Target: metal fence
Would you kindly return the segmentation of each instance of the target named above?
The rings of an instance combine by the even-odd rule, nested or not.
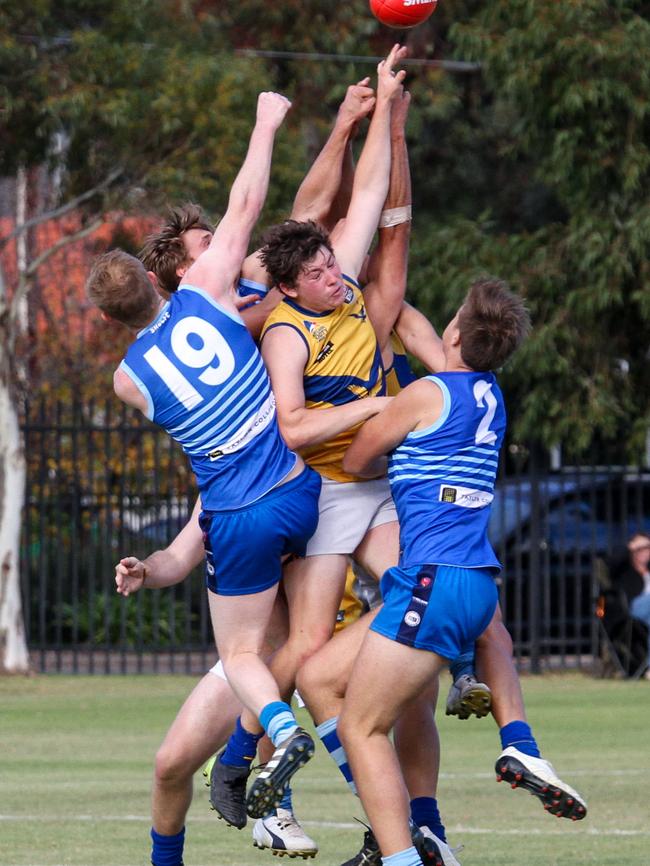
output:
[[[27,489],[22,548],[22,587],[27,636],[34,666],[38,671],[97,673],[160,672],[202,673],[216,660],[201,569],[174,587],[159,591],[143,591],[125,600],[115,592],[114,565],[125,554],[142,557],[167,544],[182,527],[193,506],[196,488],[185,457],[169,437],[134,413],[112,402],[83,404],[39,404],[26,407],[23,427],[28,465]],[[501,604],[520,666],[537,672],[551,667],[591,666],[599,653],[599,633],[594,611],[598,592],[593,569],[594,559],[615,557],[633,530],[650,530],[650,471],[614,465],[573,467],[550,472],[542,459],[531,453],[518,471],[502,472],[492,512],[491,537],[504,568],[500,581]]]

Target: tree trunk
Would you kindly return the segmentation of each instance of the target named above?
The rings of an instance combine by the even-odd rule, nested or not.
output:
[[[0,673],[26,673],[29,669],[29,657],[26,643],[21,606],[20,583],[20,537],[25,488],[25,459],[17,411],[12,398],[6,358],[0,357]],[[6,335],[0,321],[0,356],[6,355]]]
[[[17,322],[6,288],[2,266],[0,262],[0,673],[27,673],[30,667],[21,606],[20,581],[20,535],[25,492],[26,463],[15,398],[15,353]],[[24,270],[25,262],[20,260],[25,251],[18,246],[18,266]],[[18,189],[19,209],[26,194],[26,188]]]

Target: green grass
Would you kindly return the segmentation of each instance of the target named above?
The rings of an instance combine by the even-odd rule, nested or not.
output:
[[[45,677],[0,679],[0,865],[7,866],[145,866],[149,861],[149,792],[154,753],[166,729],[194,682],[188,677]],[[494,783],[493,764],[499,750],[497,729],[491,719],[462,721],[438,714],[442,745],[442,760],[439,800],[451,844],[463,843],[462,866],[561,866],[647,866],[650,862],[650,684],[596,680],[576,675],[549,675],[523,680],[530,720],[546,758],[550,758],[562,777],[580,791],[589,803],[589,816],[576,824],[547,816],[535,797]],[[357,851],[363,834],[352,818],[363,815],[357,800],[348,792],[323,749],[319,749],[313,762],[295,778],[294,803],[308,830],[322,846],[317,864],[337,866]],[[197,777],[194,802],[187,823],[185,866],[253,866],[278,862],[252,847],[249,829],[239,832],[224,826],[208,809],[206,795]]]

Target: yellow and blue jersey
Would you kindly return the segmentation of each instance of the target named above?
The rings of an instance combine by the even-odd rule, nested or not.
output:
[[[401,340],[395,331],[391,331],[390,340],[393,353],[393,360],[391,366],[385,372],[387,396],[396,396],[400,391],[417,378],[411,369],[409,363],[406,350]]]
[[[367,314],[362,294],[356,281],[343,276],[347,291],[343,302],[334,310],[316,313],[303,308],[290,298],[286,298],[272,311],[265,324],[261,338],[272,328],[281,326],[293,328],[303,339],[308,355],[303,377],[306,409],[322,409],[342,405],[371,396],[384,396],[386,392],[385,380],[381,357],[374,330]],[[341,465],[343,456],[360,425],[356,425],[327,441],[301,450],[301,455],[308,464],[322,475],[336,481],[359,481],[357,477],[344,472]]]

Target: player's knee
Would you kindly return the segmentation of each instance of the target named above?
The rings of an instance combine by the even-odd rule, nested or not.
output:
[[[185,780],[192,775],[192,768],[188,767],[187,757],[180,751],[163,743],[156,754],[154,772],[156,783],[162,785],[174,785]]]
[[[336,685],[336,680],[332,677],[330,668],[320,662],[317,653],[308,658],[304,664],[299,668],[296,679],[296,688],[305,701],[308,707],[323,693],[330,694]]]
[[[370,736],[380,734],[387,734],[388,731],[383,729],[376,720],[370,720],[366,714],[360,714],[349,708],[344,708],[337,722],[337,733],[342,744],[348,755],[356,749],[360,749]]]
[[[336,728],[339,739],[344,749],[349,753],[354,747],[355,736],[360,735],[360,730],[358,725],[352,714],[344,708],[338,719]]]
[[[309,632],[294,636],[290,638],[287,644],[298,670],[303,669],[314,655],[325,645],[332,635],[332,627],[315,625]]]

